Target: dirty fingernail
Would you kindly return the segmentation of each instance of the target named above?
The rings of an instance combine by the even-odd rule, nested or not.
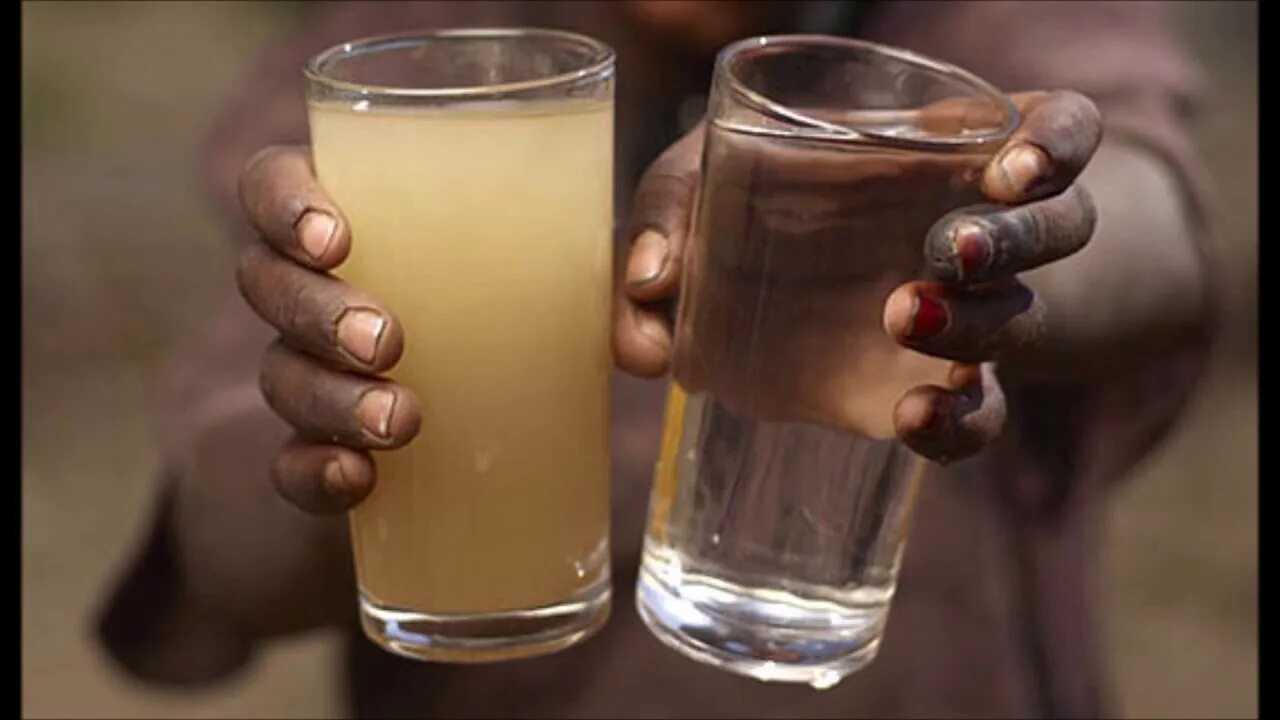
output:
[[[992,256],[989,238],[979,225],[972,223],[962,223],[953,230],[952,239],[952,247],[953,257],[960,279],[971,278],[980,273],[988,267]]]
[[[943,398],[939,397],[934,400],[924,423],[921,427],[921,431],[930,435],[939,435],[948,422],[951,411],[951,407],[949,402]]]
[[[339,495],[345,491],[346,480],[339,460],[335,458],[328,461],[323,468],[323,486],[325,491],[330,494]]]
[[[375,311],[363,308],[356,308],[345,311],[337,324],[337,340],[345,351],[367,364],[374,363],[379,343],[387,325],[386,319]]]
[[[312,258],[317,260],[324,256],[331,245],[337,231],[338,225],[336,218],[329,214],[321,211],[312,210],[305,213],[295,226],[295,234],[304,251]]]
[[[379,437],[387,440],[390,436],[390,424],[396,400],[395,394],[389,390],[381,389],[373,389],[364,394],[357,405],[356,414],[359,421],[364,428]]]
[[[1042,151],[1030,144],[1018,144],[1005,152],[999,163],[1008,181],[1011,190],[1021,193],[1025,193],[1037,187],[1046,180],[1049,168],[1048,159]]]
[[[949,315],[945,305],[936,298],[922,293],[917,295],[911,318],[910,328],[907,334],[907,339],[916,341],[928,339],[941,333],[947,326],[949,322]]]
[[[668,256],[669,246],[667,239],[656,230],[650,229],[640,234],[634,244],[628,263],[626,277],[628,284],[635,286],[645,285],[657,279],[662,273]]]

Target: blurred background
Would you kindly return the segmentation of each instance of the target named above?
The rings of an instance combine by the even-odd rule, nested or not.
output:
[[[233,79],[261,50],[308,17],[312,3],[24,3],[22,7],[22,438],[22,704],[25,717],[340,717],[336,638],[318,634],[274,645],[245,674],[203,690],[164,691],[138,684],[117,672],[90,640],[87,617],[145,527],[151,508],[156,452],[148,405],[153,375],[188,325],[202,319],[214,299],[219,273],[230,272],[229,246],[196,178],[197,146]],[[1108,662],[1124,715],[1132,717],[1257,717],[1257,688],[1257,4],[1250,2],[1187,2],[1172,5],[1179,28],[1211,78],[1209,100],[1196,137],[1216,185],[1223,229],[1218,238],[1231,317],[1212,372],[1174,437],[1146,461],[1112,504],[1104,571]]]

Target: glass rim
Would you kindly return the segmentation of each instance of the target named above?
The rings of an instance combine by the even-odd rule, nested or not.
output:
[[[719,52],[716,62],[716,75],[726,80],[729,88],[739,99],[763,114],[820,131],[818,135],[807,134],[796,138],[869,143],[909,149],[940,151],[953,151],[977,148],[1006,140],[1020,123],[1020,113],[1008,95],[984,79],[958,66],[907,50],[858,39],[815,34],[781,34],[749,37],[729,44]],[[750,88],[733,70],[732,62],[752,50],[778,46],[803,48],[822,47],[868,51],[887,56],[936,75],[940,74],[959,80],[996,104],[1004,114],[1006,120],[997,128],[970,135],[955,135],[929,139],[909,138],[827,122],[790,107]]]
[[[547,89],[605,78],[612,74],[616,61],[615,51],[603,42],[582,34],[559,29],[523,27],[475,27],[401,32],[371,36],[336,44],[312,56],[304,66],[303,74],[308,80],[331,90],[371,96],[430,99],[435,98],[460,99],[512,94]],[[581,67],[570,71],[514,82],[435,88],[412,88],[341,80],[326,74],[325,69],[335,61],[360,55],[410,47],[441,40],[532,38],[575,42],[591,51]]]

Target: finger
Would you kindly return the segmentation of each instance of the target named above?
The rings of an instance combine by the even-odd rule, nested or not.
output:
[[[672,349],[672,335],[671,324],[667,315],[661,311],[640,306],[624,298],[620,298],[614,304],[615,316],[613,327],[613,345],[615,364],[624,371],[640,377],[658,377],[665,373],[669,366]]]
[[[345,259],[350,248],[350,237],[346,221],[320,185],[313,171],[309,150],[302,146],[272,146],[258,153],[246,166],[240,177],[239,192],[241,204],[249,222],[267,243],[285,255],[309,267],[323,269],[335,267]]]
[[[1008,277],[1066,257],[1082,249],[1092,237],[1097,221],[1096,209],[1089,192],[1079,185],[1074,185],[1065,192],[1047,199],[1011,208],[988,206],[964,208],[947,215],[932,226],[926,238],[925,249],[927,268],[931,277],[942,282],[972,284]]]
[[[366,497],[373,488],[375,480],[375,467],[369,453],[336,445],[316,444],[296,435],[283,446],[278,454],[273,468],[272,479],[278,493],[300,509],[313,514],[332,514],[348,510]]]
[[[985,170],[981,182],[982,191],[993,203],[1014,204],[1051,196],[1070,186],[1091,158],[1101,139],[1102,130],[1101,115],[1095,104],[1085,96],[1070,90],[1044,93],[1031,93],[1014,97],[1022,113],[1022,121],[1001,150]]]
[[[242,295],[255,312],[279,331],[287,344],[357,372],[382,372],[393,366],[403,352],[403,330],[392,314],[367,295],[330,276],[301,267],[263,245],[254,244],[241,253],[237,271],[237,279]]]
[[[956,365],[949,379],[955,390],[934,386],[921,386],[908,391],[897,403],[894,410],[895,429],[899,437],[916,452],[936,462],[944,464],[972,456],[996,439],[1002,430],[1007,411],[1005,399],[991,363],[979,365]]]
[[[941,135],[967,135],[985,131],[998,130],[1008,119],[1008,106],[989,99],[965,96],[948,98],[925,105],[919,109],[916,120],[922,130]],[[1009,98],[1018,106],[1017,96]]]
[[[343,373],[325,366],[277,341],[270,346],[263,361],[261,380],[263,394],[272,410],[307,438],[358,448],[386,449],[402,446],[415,436],[420,426],[421,416],[418,401],[408,389],[390,382]]]
[[[1033,291],[1016,280],[1010,280],[979,288],[962,289],[924,281],[908,282],[895,289],[886,302],[883,321],[887,333],[900,344],[928,355],[971,363],[998,359],[1006,353],[1023,351],[1039,342],[1043,333],[1044,309]]]
[[[627,234],[632,240],[625,266],[624,281],[624,297],[640,302],[650,302],[674,296],[678,289],[682,257],[697,188],[703,133],[701,125],[667,149],[647,170],[638,184],[631,210]]]

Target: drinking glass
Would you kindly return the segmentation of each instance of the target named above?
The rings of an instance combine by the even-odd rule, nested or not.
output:
[[[958,68],[913,53],[866,42],[812,35],[750,38],[724,48],[717,60],[708,106],[699,192],[684,261],[664,430],[636,596],[642,618],[662,642],[700,661],[755,678],[828,687],[873,659],[883,634],[914,501],[926,464],[894,439],[893,408],[904,392],[919,385],[950,386],[951,362],[918,354],[895,343],[882,328],[884,302],[897,285],[924,275],[926,231],[947,212],[981,201],[977,183],[986,162],[1019,121],[1014,105],[991,85]]]
[[[375,453],[377,489],[349,515],[363,629],[374,642],[395,653],[424,660],[478,662],[526,657],[562,649],[588,636],[604,623],[610,608],[608,418],[609,410],[614,52],[599,41],[567,32],[532,29],[464,29],[381,37],[345,43],[314,56],[306,70],[313,157],[319,180],[350,222],[353,249],[336,274],[384,301],[403,326],[406,350],[389,376],[423,399],[421,432],[405,448]]]

